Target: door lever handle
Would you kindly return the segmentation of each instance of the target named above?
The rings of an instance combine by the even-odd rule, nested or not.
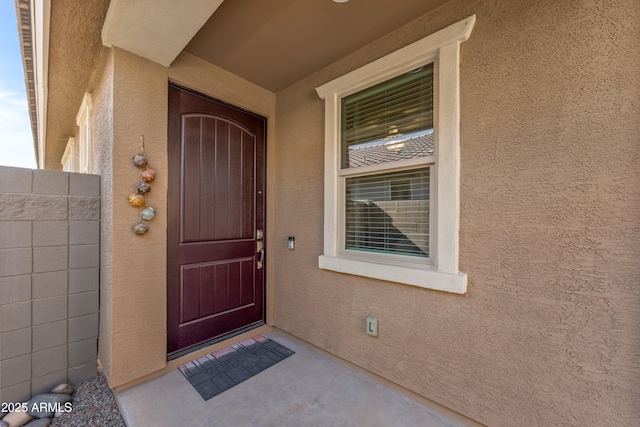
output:
[[[259,254],[259,258],[257,262],[257,269],[262,269],[264,264],[264,249],[263,242],[259,241],[257,243],[257,253]]]

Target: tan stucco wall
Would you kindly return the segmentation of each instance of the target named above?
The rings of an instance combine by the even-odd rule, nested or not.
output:
[[[166,210],[167,172],[166,144],[167,96],[166,72],[164,67],[118,49],[114,49],[114,79],[113,122],[114,130],[113,157],[112,218],[111,327],[109,339],[111,357],[109,379],[111,386],[118,385],[141,371],[159,369],[164,366],[166,354],[165,314],[166,300],[165,282],[166,260],[165,250],[166,234]],[[139,220],[139,211],[129,204],[127,197],[135,188],[135,184],[139,179],[139,170],[132,164],[132,156],[140,152],[140,135],[144,135],[144,148],[150,167],[158,173],[146,198],[148,205],[158,209],[159,214],[149,223],[150,231],[142,237],[135,235],[130,228]],[[157,356],[164,353],[164,358]]]
[[[167,92],[169,80],[258,113],[268,118],[269,138],[274,137],[275,95],[188,54],[181,55],[169,69],[123,50],[115,48],[107,51],[89,91],[93,93],[94,101],[92,121],[95,152],[94,167],[103,178],[101,288],[101,314],[99,358],[111,387],[116,387],[163,368],[166,364],[166,279],[167,129]],[[145,136],[145,150],[150,166],[157,174],[147,198],[147,204],[157,209],[156,217],[149,224],[151,230],[141,237],[135,235],[130,227],[138,221],[138,210],[130,206],[127,199],[138,179],[138,171],[133,165],[131,159],[140,150],[140,134]]]
[[[275,325],[303,339],[469,417],[492,426],[537,425],[638,425],[640,374],[636,358],[640,348],[640,281],[638,232],[640,129],[640,3],[636,1],[481,1],[456,0],[277,94],[277,116],[274,213]],[[319,270],[316,261],[323,248],[323,105],[313,88],[472,14],[478,14],[472,37],[462,45],[461,112],[461,190],[460,269],[469,275],[468,294],[460,296]],[[368,314],[379,318],[379,338],[365,336],[364,319]],[[296,236],[296,250],[286,250],[286,238]]]
[[[88,91],[92,93],[93,109],[96,114],[90,115],[90,125],[92,140],[92,171],[101,176],[101,196],[100,277],[100,310],[99,337],[105,337],[110,336],[112,320],[112,311],[111,278],[113,241],[112,237],[113,225],[111,220],[113,200],[112,194],[113,176],[112,160],[113,156],[113,70],[114,66],[112,52],[105,50],[91,86]],[[105,373],[110,371],[111,347],[105,344],[105,339],[99,340],[99,358]]]
[[[96,0],[79,2],[74,0],[54,0],[50,9],[50,24],[45,31],[49,32],[47,63],[38,65],[47,67],[48,73],[37,85],[44,85],[47,98],[46,113],[46,130],[43,124],[44,117],[39,117],[39,137],[46,138],[44,164],[39,164],[39,168],[62,170],[60,160],[65,149],[68,137],[75,134],[75,118],[87,86],[93,86],[96,78],[93,74],[96,69],[101,70],[101,53],[103,49],[101,41],[100,32],[110,0]],[[40,27],[34,33],[39,38]],[[32,21],[32,26],[36,27],[38,23]]]

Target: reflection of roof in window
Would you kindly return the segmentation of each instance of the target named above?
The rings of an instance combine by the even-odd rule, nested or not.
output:
[[[348,168],[357,167],[427,156],[433,155],[433,130],[429,132],[406,138],[399,137],[388,140],[381,140],[349,147],[348,154]]]

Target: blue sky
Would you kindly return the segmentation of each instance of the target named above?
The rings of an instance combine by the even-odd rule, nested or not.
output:
[[[26,93],[23,68],[20,54],[15,7],[13,0],[0,0],[0,165],[34,168],[36,167]]]

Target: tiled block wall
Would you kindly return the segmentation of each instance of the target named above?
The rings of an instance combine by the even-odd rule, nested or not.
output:
[[[33,170],[0,166],[0,402],[23,401],[31,396],[48,390],[62,382],[78,383],[96,373],[99,295],[100,180],[99,176],[40,170]]]

